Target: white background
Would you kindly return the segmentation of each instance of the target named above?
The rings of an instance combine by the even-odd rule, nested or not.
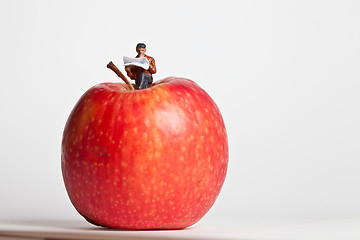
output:
[[[154,78],[158,80],[168,76],[186,77],[195,81],[210,94],[221,110],[228,131],[230,154],[228,174],[222,192],[204,222],[212,219],[246,221],[347,218],[360,217],[360,94],[360,3],[355,1],[54,1],[0,1],[0,220],[23,219],[48,219],[81,220],[68,199],[62,180],[60,165],[60,149],[63,128],[69,113],[81,95],[96,83],[120,80],[105,66],[110,60],[120,67],[122,56],[136,56],[135,46],[139,41],[147,44],[148,54],[156,59],[158,71]]]

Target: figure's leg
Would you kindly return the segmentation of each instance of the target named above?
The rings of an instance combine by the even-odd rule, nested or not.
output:
[[[144,89],[145,75],[144,73],[140,73],[138,79],[136,83],[138,89]]]
[[[145,89],[149,87],[149,83],[153,82],[152,81],[152,77],[149,75],[145,73],[140,73],[139,78],[137,84],[138,89]]]
[[[149,88],[151,83],[152,83],[153,80],[151,79],[153,79],[151,75],[145,74],[147,75],[146,80],[146,88]]]

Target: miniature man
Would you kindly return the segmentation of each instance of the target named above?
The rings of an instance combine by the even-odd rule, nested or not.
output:
[[[157,73],[156,72],[155,59],[145,54],[146,50],[146,45],[143,43],[138,43],[136,47],[136,50],[138,54],[135,58],[140,58],[144,57],[148,60],[149,64],[149,68],[145,69],[141,67],[133,65],[129,65],[125,67],[128,76],[135,81],[138,90],[139,89],[143,89],[148,88],[153,81],[152,73],[153,74]]]

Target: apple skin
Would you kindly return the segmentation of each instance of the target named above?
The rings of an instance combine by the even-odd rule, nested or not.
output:
[[[224,122],[218,107],[207,93],[191,80],[172,77],[154,83],[152,87],[142,90],[130,91],[125,83],[101,83],[89,89],[79,100],[70,114],[64,130],[61,153],[61,164],[64,183],[70,199],[75,208],[85,219],[94,224],[117,229],[181,229],[193,225],[205,215],[214,203],[224,183],[228,162],[228,141]]]

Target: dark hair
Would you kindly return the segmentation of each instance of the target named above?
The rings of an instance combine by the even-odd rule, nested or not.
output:
[[[136,49],[139,48],[146,48],[146,45],[143,43],[138,43],[136,47]]]

